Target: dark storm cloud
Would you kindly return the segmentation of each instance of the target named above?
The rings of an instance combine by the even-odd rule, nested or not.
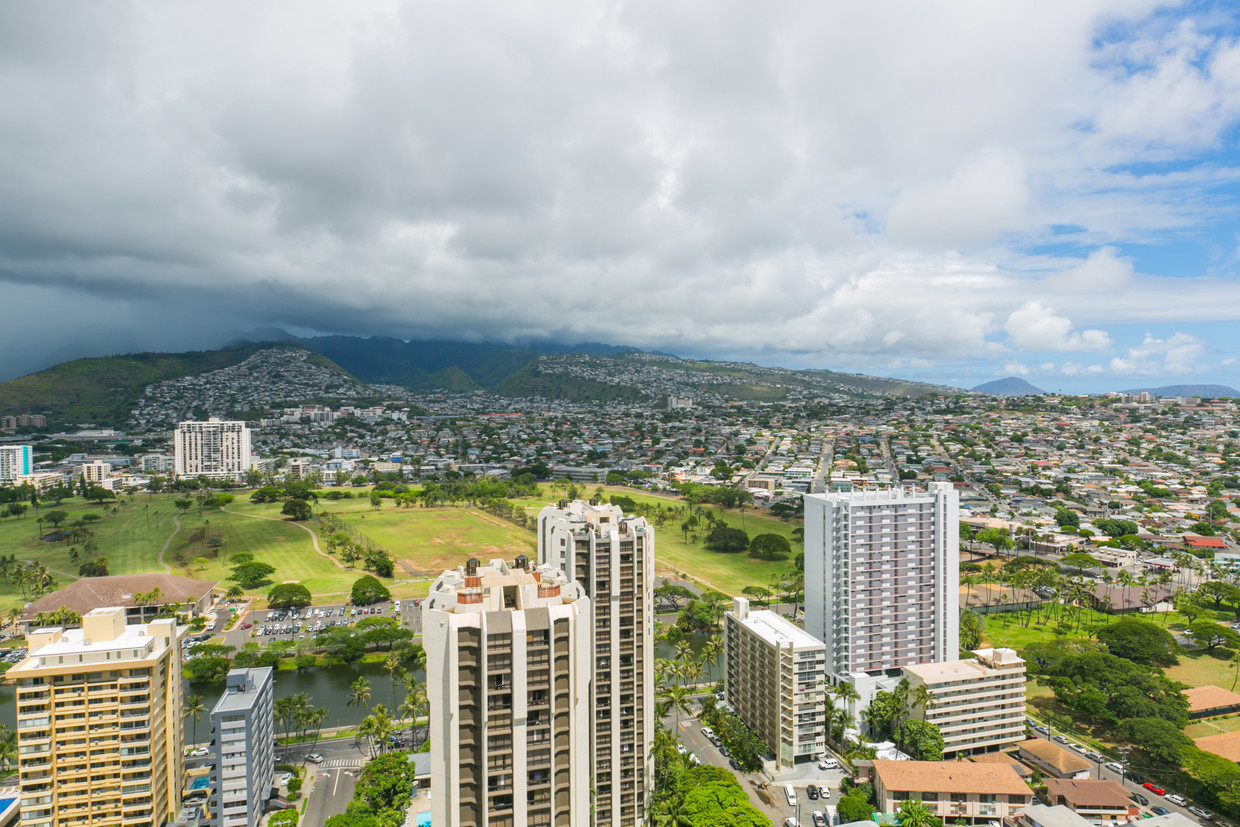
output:
[[[538,337],[601,340],[690,352],[861,366],[914,365],[922,360],[1012,357],[1031,347],[1054,353],[1110,346],[1099,325],[1135,316],[1178,287],[1149,273],[1132,286],[1130,302],[1104,301],[1056,275],[1083,266],[1087,251],[1202,218],[1203,202],[1182,197],[1195,182],[1116,190],[1109,170],[1140,155],[1141,88],[1125,74],[1091,66],[1117,57],[1093,40],[1100,27],[1125,14],[1135,21],[1129,45],[1157,66],[1179,66],[1181,45],[1141,4],[1108,0],[1059,4],[857,7],[578,2],[544,3],[8,3],[0,12],[0,287],[26,316],[50,314],[79,329],[106,307],[97,338],[169,347],[267,323],[328,332],[503,339]],[[1234,122],[1221,68],[1200,83],[1170,90],[1196,131],[1145,136],[1171,155]],[[1030,257],[1053,223],[1079,226],[1080,256]],[[1240,302],[1231,285],[1214,285],[1213,312],[1227,314]],[[1226,66],[1235,44],[1219,38],[1196,46]],[[1208,124],[1193,113],[1214,105]]]

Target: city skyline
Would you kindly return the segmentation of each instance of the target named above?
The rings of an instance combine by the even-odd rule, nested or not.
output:
[[[232,333],[275,324],[294,332],[504,341],[604,341],[698,357],[857,371],[969,387],[1013,373],[1047,390],[1073,392],[1189,382],[1238,385],[1236,245],[1237,14],[1227,4],[1092,1],[1064,6],[960,3],[841,10],[801,3],[775,10],[578,4],[549,7],[292,4],[274,6],[239,32],[240,9],[120,4],[65,15],[54,3],[0,11],[10,57],[0,72],[11,103],[1,134],[0,272],[10,316],[1,340],[17,373],[83,355],[217,346]],[[602,295],[641,304],[643,313],[589,313]]]

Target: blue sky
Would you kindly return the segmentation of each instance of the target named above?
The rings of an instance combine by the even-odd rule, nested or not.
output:
[[[256,17],[243,2],[195,5],[116,2],[7,4],[0,13],[0,286],[10,322],[0,330],[1,379],[82,354],[209,346],[254,327],[413,338],[603,341],[690,355],[901,376],[967,387],[1014,373],[1043,388],[1079,392],[1181,383],[1239,384],[1240,26],[1234,4],[1109,0],[858,4],[549,0],[541,4],[272,2]]]

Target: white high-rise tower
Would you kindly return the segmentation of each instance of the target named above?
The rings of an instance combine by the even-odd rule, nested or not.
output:
[[[211,479],[239,479],[251,466],[251,433],[243,421],[222,421],[216,418],[205,421],[182,421],[173,435],[174,449],[174,472],[176,476],[194,478],[201,476]]]

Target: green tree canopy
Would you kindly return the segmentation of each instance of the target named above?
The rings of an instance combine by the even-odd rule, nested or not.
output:
[[[750,542],[749,547],[750,555],[757,558],[771,560],[784,558],[791,553],[791,546],[787,539],[781,535],[770,533],[756,535]]]
[[[307,520],[313,516],[312,508],[308,502],[301,499],[293,498],[285,501],[281,509],[281,513],[295,521]]]
[[[391,599],[391,593],[375,576],[365,575],[354,582],[351,591],[350,602],[356,605],[368,605]]]
[[[268,594],[268,605],[272,608],[300,608],[310,605],[313,597],[306,586],[299,584],[281,584],[274,587]]]
[[[749,547],[749,538],[746,532],[740,529],[727,526],[717,526],[708,533],[705,542],[706,547],[714,551],[731,552],[744,550]]]
[[[1136,618],[1125,618],[1097,630],[1096,639],[1105,645],[1111,654],[1146,665],[1171,666],[1178,662],[1176,655],[1179,649],[1172,635],[1157,624]]]

